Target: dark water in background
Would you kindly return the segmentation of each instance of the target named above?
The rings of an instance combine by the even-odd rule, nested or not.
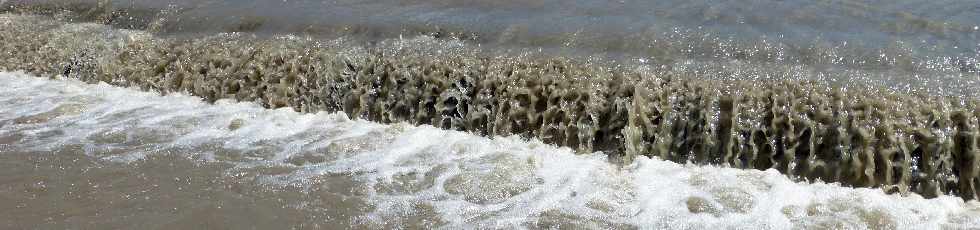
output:
[[[195,37],[223,32],[235,32],[265,36],[307,36],[372,43],[393,39],[427,36],[443,39],[459,39],[486,50],[511,56],[531,54],[609,60],[619,64],[641,64],[714,78],[749,78],[779,74],[771,69],[799,68],[793,73],[845,85],[870,82],[902,92],[920,92],[937,95],[980,96],[980,19],[980,3],[968,0],[934,1],[785,1],[763,0],[711,1],[554,1],[516,0],[494,1],[314,1],[306,0],[268,1],[231,0],[221,1],[81,0],[7,0],[4,9],[41,8],[21,11],[58,15],[70,21],[97,21],[118,27],[153,31],[164,36]],[[735,69],[753,76],[736,76]]]
[[[841,47],[847,50],[877,50],[900,46],[924,55],[971,56],[978,52],[980,31],[980,2],[966,0],[917,1],[833,0],[810,1],[772,0],[700,1],[672,0],[648,1],[626,0],[617,1],[589,0],[564,1],[554,0],[456,0],[360,1],[345,0],[327,1],[299,0],[269,1],[241,0],[196,0],[174,1],[134,0],[111,0],[104,4],[113,9],[136,9],[152,15],[166,9],[175,22],[170,32],[241,30],[270,33],[337,35],[343,32],[391,38],[401,35],[412,36],[421,33],[451,35],[485,44],[509,44],[590,49],[601,52],[625,52],[643,56],[644,47],[653,40],[676,39],[665,36],[695,36],[705,34],[714,39],[753,43],[765,40],[770,43],[804,47],[811,46]],[[75,3],[98,4],[98,0],[8,0],[7,5],[40,4],[69,5]],[[136,13],[137,17],[156,17]]]

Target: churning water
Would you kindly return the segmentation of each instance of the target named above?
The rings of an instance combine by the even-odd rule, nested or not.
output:
[[[315,228],[660,228],[683,229],[724,228],[968,229],[980,227],[980,38],[980,3],[973,1],[776,0],[686,1],[425,0],[421,1],[95,0],[0,0],[0,105],[0,208],[0,228]]]
[[[576,154],[573,150],[510,137],[490,139],[466,133],[400,123],[388,125],[350,120],[344,114],[328,113],[304,114],[285,109],[269,110],[257,105],[220,100],[212,105],[187,95],[161,95],[99,84],[91,85],[72,80],[52,80],[4,72],[0,92],[0,146],[3,174],[1,224],[14,228],[104,228],[142,226],[171,228],[211,226],[221,228],[360,227],[548,227],[569,226],[599,228],[795,228],[969,228],[980,226],[980,203],[949,196],[927,199],[917,196],[888,195],[877,189],[847,188],[831,184],[794,182],[774,170],[761,171],[678,164],[657,159],[640,158],[630,165],[618,166],[607,162],[605,153]]]

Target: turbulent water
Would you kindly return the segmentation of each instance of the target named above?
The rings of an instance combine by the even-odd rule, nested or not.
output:
[[[794,182],[774,170],[762,171],[686,165],[642,157],[627,166],[609,164],[604,153],[578,155],[571,150],[513,137],[486,138],[466,133],[405,124],[386,125],[349,119],[343,114],[320,113],[304,114],[285,109],[267,110],[255,104],[222,100],[210,105],[199,98],[177,94],[164,96],[100,84],[92,85],[73,80],[35,78],[17,73],[0,73],[0,154],[0,207],[0,224],[9,228],[107,228],[135,226],[249,228],[325,227],[495,227],[676,228],[888,228],[911,229],[934,228],[966,229],[980,226],[980,203],[947,196],[924,200],[921,196],[886,195],[881,190],[846,188],[831,184]]]
[[[127,228],[135,226],[170,228],[462,228],[771,228],[970,229],[980,225],[980,31],[980,4],[974,1],[787,0],[677,1],[426,0],[422,1],[86,0],[0,0],[0,131],[0,207],[0,228]]]

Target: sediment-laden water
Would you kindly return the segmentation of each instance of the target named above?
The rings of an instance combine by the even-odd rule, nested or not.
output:
[[[679,164],[658,159],[638,158],[632,164],[620,166],[608,163],[606,153],[577,154],[572,150],[514,137],[487,138],[467,133],[401,123],[388,125],[352,120],[342,113],[303,114],[287,109],[268,110],[256,104],[220,100],[211,105],[196,97],[178,94],[164,95],[72,80],[39,78],[17,73],[2,73],[0,92],[0,182],[0,224],[6,228],[108,228],[142,226],[165,228],[268,228],[461,227],[510,228],[514,227],[657,228],[834,228],[913,229],[932,228],[967,229],[980,225],[980,203],[950,196],[925,199],[917,195],[884,194],[880,189],[847,188],[832,184],[794,182],[775,170],[762,171]]]
[[[687,62],[671,66],[629,65],[555,57],[542,54],[513,56],[494,54],[457,40],[441,40],[430,37],[388,40],[366,47],[342,39],[326,41],[292,36],[266,38],[237,34],[222,34],[187,40],[159,38],[145,32],[115,29],[95,24],[71,24],[36,16],[2,15],[0,51],[8,54],[2,68],[46,76],[64,76],[92,83],[102,82],[164,93],[185,92],[212,102],[224,98],[257,102],[268,108],[289,107],[302,112],[343,111],[352,117],[387,123],[406,122],[491,136],[517,134],[585,152],[602,151],[625,163],[640,155],[656,156],[662,159],[760,169],[772,168],[803,179],[839,182],[854,186],[879,187],[891,192],[915,192],[931,197],[941,194],[955,194],[971,200],[980,192],[980,125],[975,73],[954,63],[936,64],[943,67],[907,72],[930,75],[891,75],[878,71],[871,77],[843,69],[832,78],[805,65],[751,62]]]
[[[980,193],[980,27],[970,18],[980,15],[980,6],[967,0],[922,5],[915,1],[641,1],[600,2],[502,1],[293,1],[272,4],[261,1],[0,1],[0,71],[26,71],[2,75],[0,100],[11,105],[0,111],[0,156],[9,160],[12,181],[3,200],[25,211],[11,211],[8,225],[24,228],[41,223],[53,227],[79,224],[128,226],[147,220],[162,226],[295,227],[553,227],[557,226],[698,228],[710,226],[785,228],[969,228],[977,223],[976,200]]]

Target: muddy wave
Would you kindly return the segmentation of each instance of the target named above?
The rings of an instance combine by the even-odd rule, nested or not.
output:
[[[847,188],[832,184],[794,182],[773,169],[762,171],[682,164],[641,156],[628,165],[609,164],[605,152],[582,153],[513,136],[490,139],[467,133],[401,123],[386,125],[348,118],[342,113],[303,114],[287,109],[268,110],[255,103],[223,99],[207,104],[198,97],[177,93],[165,96],[110,86],[63,79],[46,79],[15,73],[0,73],[0,106],[0,157],[5,167],[0,203],[16,208],[0,210],[0,224],[27,227],[131,226],[138,224],[173,226],[306,227],[348,225],[353,227],[540,228],[569,227],[600,228],[843,228],[874,229],[969,228],[980,224],[980,203],[943,195],[929,200],[917,195],[889,195],[877,189]]]
[[[70,24],[35,16],[3,15],[0,19],[0,52],[5,54],[2,68],[47,76],[54,75],[166,93],[181,92],[202,97],[210,103],[224,98],[255,102],[269,108],[287,107],[301,112],[342,111],[351,117],[387,123],[429,124],[439,128],[466,131],[486,136],[518,135],[587,152],[602,151],[618,161],[629,162],[638,156],[654,156],[673,161],[717,164],[743,168],[772,169],[804,179],[837,182],[852,186],[879,187],[890,192],[915,192],[930,197],[950,193],[972,200],[980,191],[980,157],[977,97],[971,95],[979,86],[963,75],[941,75],[927,79],[901,75],[884,79],[842,70],[838,79],[811,72],[810,67],[737,62],[721,63],[689,61],[667,68],[645,65],[611,65],[603,62],[533,55],[497,56],[458,40],[441,40],[430,37],[389,40],[368,47],[355,45],[344,39],[326,41],[290,36],[269,39],[237,34],[224,34],[186,40],[160,38],[141,31],[120,30],[94,24]],[[895,87],[903,79],[922,88]]]

